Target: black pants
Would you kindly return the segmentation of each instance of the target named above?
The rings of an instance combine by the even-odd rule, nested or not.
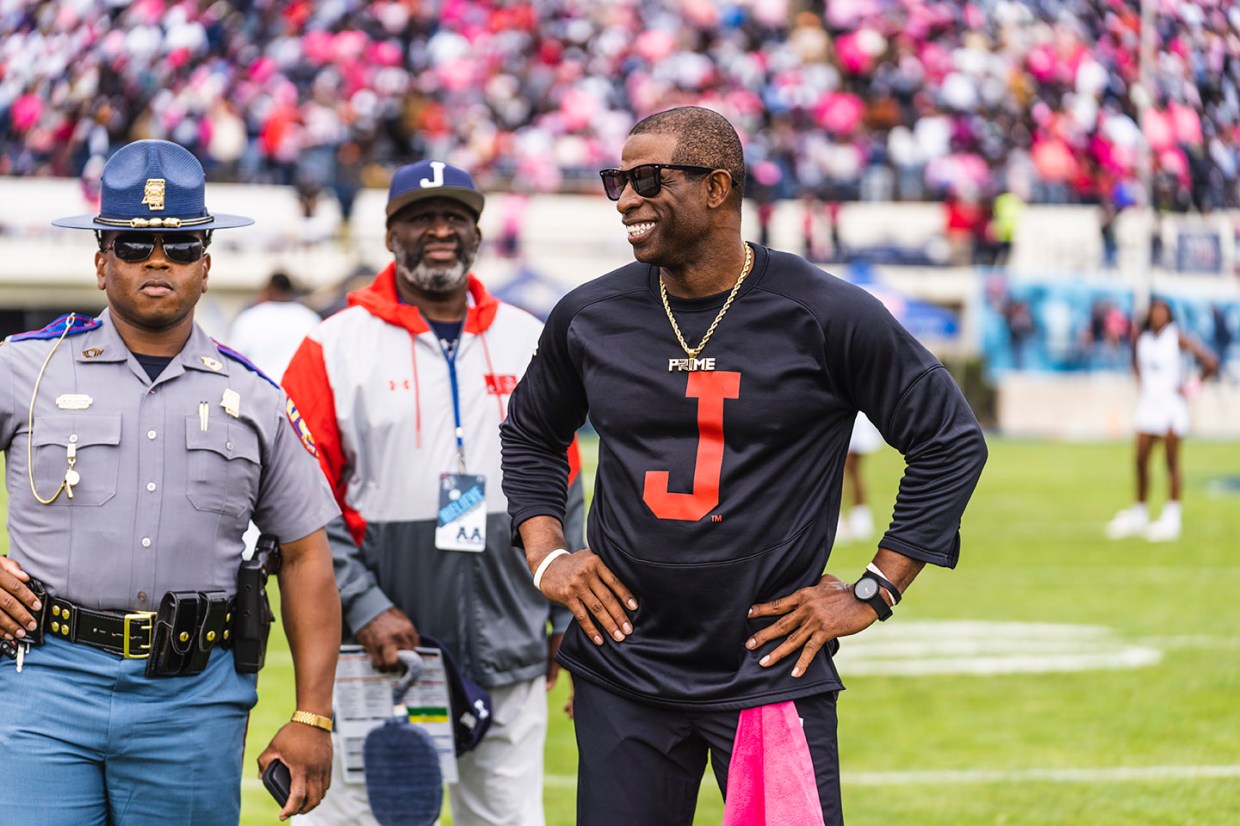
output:
[[[650,706],[615,695],[582,679],[575,681],[574,718],[579,752],[577,826],[691,826],[708,754],[722,795],[726,794],[728,769],[740,711],[695,712]],[[797,712],[802,719],[827,826],[843,826],[840,792],[835,691],[796,700]]]

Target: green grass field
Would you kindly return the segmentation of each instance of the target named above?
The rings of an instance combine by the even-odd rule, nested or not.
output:
[[[1211,480],[1240,476],[1240,443],[1191,441],[1186,448],[1185,529],[1181,541],[1156,545],[1140,540],[1109,542],[1102,537],[1103,524],[1130,499],[1130,444],[1074,444],[993,439],[989,465],[964,521],[962,562],[956,571],[927,569],[889,622],[846,641],[840,667],[848,687],[839,701],[845,812],[850,826],[903,824],[1194,825],[1240,823],[1240,551],[1240,497],[1211,494]],[[242,824],[274,824],[276,809],[257,779],[254,758],[293,708],[291,662],[277,630],[250,727]],[[575,746],[571,724],[562,713],[566,684],[552,692],[545,795],[549,825],[568,826],[574,819]],[[889,513],[901,467],[899,454],[887,449],[867,461],[874,513]],[[1051,656],[1105,659],[1116,652],[1141,653],[1137,667],[1041,671]],[[845,578],[855,578],[873,551],[854,543],[837,548],[828,569]],[[906,664],[920,653],[932,663],[960,662],[954,673],[899,675],[876,673]],[[958,673],[979,663],[986,647],[992,661],[1020,656],[1029,673]],[[719,824],[723,812],[712,778],[705,783],[696,824]],[[1165,489],[1162,473],[1155,473],[1156,508]]]

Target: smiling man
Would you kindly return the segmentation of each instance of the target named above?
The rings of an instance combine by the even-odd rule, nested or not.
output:
[[[836,695],[843,687],[831,660],[838,639],[886,618],[924,564],[956,565],[961,517],[987,455],[980,428],[948,372],[866,292],[817,269],[798,257],[742,241],[741,219],[744,167],[740,139],[725,118],[704,108],[684,107],[653,115],[635,125],[624,146],[620,168],[601,171],[604,191],[615,202],[636,261],[570,292],[553,310],[528,372],[514,393],[502,432],[504,486],[536,586],[575,616],[558,658],[575,675],[575,719],[579,750],[578,825],[690,824],[708,755],[728,803],[725,824],[842,824],[836,733]],[[864,411],[908,461],[891,525],[856,584],[825,573],[838,519],[845,456],[857,411]],[[585,549],[561,534],[566,473],[560,453],[588,414],[600,437],[600,457]]]
[[[238,354],[214,342],[194,321],[194,309],[209,285],[211,232],[253,223],[248,218],[207,212],[203,170],[189,150],[165,141],[140,141],[121,148],[104,166],[100,213],[56,220],[57,226],[95,230],[100,245],[94,260],[98,288],[107,294],[107,309],[97,318],[69,314],[37,332],[10,337],[0,352],[0,446],[6,453],[10,555],[0,560],[0,664],[0,773],[11,792],[0,796],[0,823],[238,823],[244,738],[267,624],[240,621],[260,608],[238,596],[243,534],[250,520],[282,540],[281,596],[295,671],[297,710],[259,757],[260,769],[278,757],[292,772],[285,817],[315,808],[331,780],[331,696],[340,608],[324,526],[339,511],[313,457],[313,449],[284,393]]]
[[[533,353],[542,324],[530,314],[495,299],[471,272],[483,237],[478,221],[485,201],[465,170],[434,159],[401,167],[393,175],[388,199],[386,244],[394,259],[369,286],[349,295],[349,307],[326,320],[304,341],[283,379],[318,439],[322,464],[345,515],[329,529],[348,633],[365,648],[376,667],[395,668],[397,650],[415,648],[425,633],[451,652],[464,674],[490,692],[492,704],[486,730],[457,745],[459,781],[448,788],[454,823],[460,826],[537,826],[543,822],[542,777],[547,711],[545,692],[557,675],[553,656],[570,617],[552,606],[531,583],[520,552],[515,550],[500,481],[499,426],[506,414],[508,398]],[[346,784],[342,760],[336,760],[333,792],[310,822],[354,825],[373,823],[364,786]],[[568,534],[581,537],[583,490],[575,475],[566,499]],[[575,470],[576,445],[566,446]]]

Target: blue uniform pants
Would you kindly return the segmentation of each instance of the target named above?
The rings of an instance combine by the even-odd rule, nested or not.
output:
[[[49,637],[45,645],[29,649],[20,675],[12,659],[0,656],[0,823],[51,826],[131,826],[179,823],[237,825],[240,813],[240,776],[248,713],[257,700],[256,675],[236,673],[231,652],[216,649],[204,671],[196,676],[152,679],[145,676],[146,660],[127,660],[90,647]]]
[[[726,792],[728,770],[740,711],[689,711],[651,706],[622,697],[580,678],[574,682],[574,720],[579,752],[577,814],[577,826],[631,826],[635,824],[658,824],[662,826],[691,826],[708,755],[721,792]],[[826,826],[843,825],[837,743],[836,691],[794,700],[805,730]]]

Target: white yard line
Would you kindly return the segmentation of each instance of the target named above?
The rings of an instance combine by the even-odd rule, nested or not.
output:
[[[842,783],[847,786],[967,785],[1027,783],[1093,783],[1146,782],[1170,780],[1198,780],[1240,778],[1240,765],[1165,765],[1140,767],[986,770],[901,771],[881,772],[842,772]],[[547,774],[544,779],[544,788],[571,789],[576,787],[576,775]],[[242,780],[243,789],[262,788],[260,779],[248,777]]]
[[[881,786],[892,785],[1026,783],[1084,783],[1139,782],[1184,779],[1240,778],[1240,765],[1165,765],[1163,766],[1092,768],[989,770],[963,770],[887,772],[842,772],[843,785]]]

